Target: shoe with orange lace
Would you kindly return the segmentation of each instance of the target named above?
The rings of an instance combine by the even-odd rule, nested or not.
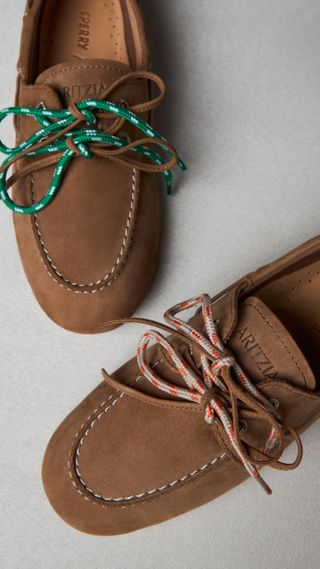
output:
[[[249,477],[258,483],[252,491],[272,493],[267,481],[268,472],[261,468],[267,466],[284,471],[298,467],[302,457],[302,447],[299,434],[320,416],[320,393],[316,378],[320,378],[320,310],[318,301],[320,288],[320,236],[275,262],[247,276],[213,299],[205,294],[175,306],[165,313],[166,324],[140,319],[131,320],[153,327],[140,339],[136,357],[110,376],[104,371],[104,380],[65,420],[53,436],[47,448],[43,466],[43,480],[46,493],[54,509],[70,525],[84,532],[100,535],[122,534],[164,521],[193,509],[223,494]],[[292,464],[284,463],[283,451],[292,441],[296,447],[296,458]],[[193,307],[199,309],[187,324],[180,316],[183,311]]]
[[[0,169],[0,197],[3,204],[13,210],[16,235],[24,268],[36,298],[49,317],[64,328],[81,333],[103,332],[102,323],[111,319],[128,317],[134,312],[146,294],[157,264],[160,227],[160,206],[159,173],[163,175],[169,194],[172,188],[172,168],[177,164],[181,169],[185,169],[174,148],[149,125],[151,112],[161,103],[165,90],[164,81],[149,71],[148,52],[140,9],[136,0],[121,0],[105,2],[84,0],[81,4],[56,0],[36,0],[28,3],[23,26],[16,106],[0,111],[0,122],[13,115],[17,136],[17,146],[10,148],[0,141],[0,151],[5,158]],[[153,96],[151,92],[154,83],[158,93]],[[13,186],[13,196],[8,195]]]

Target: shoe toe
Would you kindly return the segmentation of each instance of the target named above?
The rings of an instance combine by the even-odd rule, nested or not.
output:
[[[87,167],[81,160],[77,169],[71,169],[57,198],[47,209],[37,216],[14,216],[16,233],[24,269],[38,302],[50,318],[65,329],[82,333],[97,333],[110,329],[102,324],[110,320],[130,317],[142,301],[150,285],[157,264],[160,233],[160,224],[158,179],[150,175],[141,175],[136,171],[132,172],[126,168],[108,164],[108,170],[112,169],[112,178],[117,185],[109,190],[98,176],[102,164],[93,160],[91,167],[93,178],[99,178],[91,189],[86,182],[76,195],[80,175],[79,168]],[[43,179],[43,172],[38,182],[38,187],[47,187],[50,177]],[[17,202],[21,202],[21,190],[17,192]]]
[[[187,405],[149,403],[115,390],[103,383],[63,422],[51,439],[46,452],[43,465],[43,482],[48,498],[56,512],[69,524],[80,531],[97,535],[115,535],[129,532],[158,523],[183,513],[210,500],[232,486],[232,473],[225,477],[230,468],[230,462],[212,432],[212,428],[204,422],[202,413]],[[233,480],[241,481],[242,471],[234,468],[237,474]]]

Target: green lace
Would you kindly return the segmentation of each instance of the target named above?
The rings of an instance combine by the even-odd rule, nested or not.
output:
[[[89,159],[93,156],[88,145],[101,144],[121,149],[129,146],[129,142],[124,138],[103,132],[92,127],[98,122],[94,111],[110,113],[127,121],[136,127],[151,141],[157,139],[157,143],[170,158],[174,157],[168,146],[167,140],[156,131],[145,121],[135,114],[131,110],[108,101],[91,99],[78,103],[76,107],[86,120],[88,128],[71,129],[60,137],[58,133],[71,126],[77,119],[70,109],[58,110],[51,110],[41,107],[34,108],[22,107],[10,107],[0,111],[0,123],[10,115],[18,115],[34,117],[42,128],[25,141],[13,148],[8,147],[0,141],[0,152],[7,155],[0,168],[0,197],[5,205],[14,212],[20,214],[35,214],[48,206],[59,192],[65,172],[76,152],[68,146],[68,139],[72,139],[73,144],[84,158]],[[7,186],[7,178],[10,167],[20,156],[26,158],[48,154],[61,152],[62,154],[55,168],[50,186],[45,196],[38,202],[30,206],[19,206],[9,196]],[[160,154],[144,144],[130,147],[128,151],[137,153],[149,159],[153,164],[164,165],[165,161]],[[172,194],[172,174],[169,169],[162,172],[165,179],[168,194]],[[183,172],[188,168],[178,156],[177,164]],[[56,136],[54,141],[48,140],[48,144],[43,143],[46,139]],[[41,147],[33,150],[34,146],[42,143]]]

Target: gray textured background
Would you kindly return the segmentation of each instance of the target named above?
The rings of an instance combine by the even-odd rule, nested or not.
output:
[[[181,178],[176,196],[166,200],[162,257],[157,279],[139,314],[159,318],[166,307],[197,292],[216,292],[245,273],[283,253],[319,232],[320,178],[320,2],[316,0],[144,0],[153,52],[154,68],[168,82],[169,94],[157,120],[163,131],[174,142],[189,165],[189,174]],[[302,466],[293,473],[267,472],[275,496],[268,498],[250,481],[217,501],[168,523],[121,538],[96,538],[80,534],[62,523],[50,509],[41,486],[41,460],[49,437],[66,414],[100,381],[99,370],[103,366],[112,371],[132,354],[141,330],[129,327],[98,337],[83,337],[64,332],[50,322],[35,303],[20,265],[9,211],[0,206],[1,313],[0,504],[0,565],[2,569],[165,569],[208,569],[212,567],[226,569],[319,569],[320,480],[319,475],[320,444],[319,422],[304,435],[305,457]],[[0,28],[0,107],[8,105],[13,98],[18,47],[24,0],[0,0],[1,13]]]

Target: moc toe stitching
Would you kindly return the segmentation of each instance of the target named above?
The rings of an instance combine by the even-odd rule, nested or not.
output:
[[[123,240],[117,257],[111,269],[108,270],[107,274],[94,282],[88,283],[78,283],[70,280],[60,271],[50,255],[45,243],[43,234],[40,227],[38,215],[33,214],[33,220],[35,236],[40,247],[41,258],[46,269],[50,276],[56,283],[64,288],[69,292],[80,294],[92,294],[103,290],[107,287],[111,286],[115,280],[119,277],[126,265],[131,251],[134,238],[137,217],[139,205],[139,188],[137,171],[133,168],[132,175],[132,187],[129,210],[125,226]],[[35,202],[34,185],[33,177],[31,183],[32,201]]]
[[[95,503],[103,507],[112,506],[119,506],[123,507],[123,504],[133,505],[136,503],[142,503],[149,499],[153,499],[162,495],[175,488],[190,483],[193,479],[197,478],[218,465],[227,458],[227,452],[221,452],[207,460],[207,462],[195,468],[191,471],[176,478],[153,488],[144,490],[127,496],[115,497],[108,497],[95,491],[86,481],[80,465],[80,454],[88,437],[95,425],[111,411],[117,404],[118,407],[121,401],[125,396],[125,393],[121,392],[120,394],[109,395],[108,397],[104,397],[102,403],[95,408],[78,430],[73,440],[69,457],[68,468],[69,475],[72,483],[77,492],[85,499]],[[134,385],[142,378],[139,376],[129,385]],[[189,411],[194,411],[191,407]]]

